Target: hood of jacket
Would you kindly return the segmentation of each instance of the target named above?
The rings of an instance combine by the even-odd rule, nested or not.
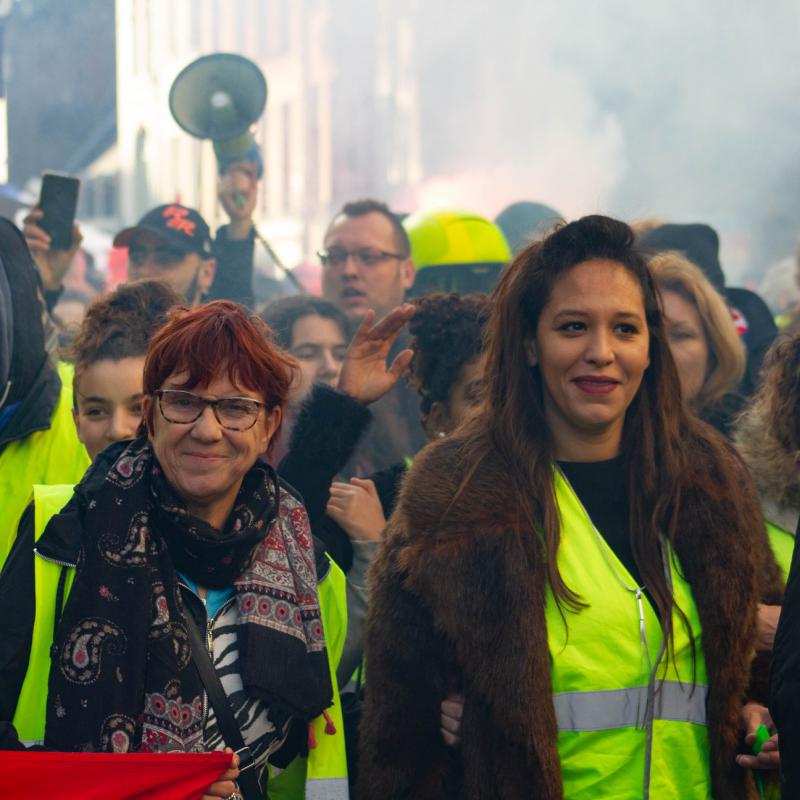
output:
[[[35,265],[21,232],[8,219],[0,218],[0,260],[3,274],[0,278],[0,312],[3,316],[0,326],[0,378],[3,382],[0,397],[5,393],[4,406],[26,399],[47,358],[44,329],[42,322],[43,307],[39,297],[39,280]]]

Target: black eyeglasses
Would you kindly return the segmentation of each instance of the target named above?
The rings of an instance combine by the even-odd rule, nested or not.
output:
[[[214,400],[199,396],[191,392],[180,390],[160,389],[155,392],[161,414],[168,422],[176,424],[191,424],[200,418],[206,407],[210,405],[218,423],[225,429],[239,432],[248,430],[256,424],[261,408],[267,406],[263,402],[249,398],[235,397],[227,397]]]
[[[321,250],[316,253],[324,267],[339,267],[344,266],[348,258],[352,257],[357,263],[367,267],[372,267],[388,259],[407,259],[407,255],[380,250],[366,248],[350,251],[340,248],[333,248],[329,251]]]

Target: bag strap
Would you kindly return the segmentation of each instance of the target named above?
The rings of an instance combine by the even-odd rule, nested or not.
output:
[[[185,609],[184,617],[192,654],[192,659],[213,709],[225,743],[234,750],[240,759],[240,775],[237,781],[245,800],[261,800],[267,796],[260,786],[256,772],[253,754],[244,741],[232,708],[214,667],[198,625],[189,609]]]

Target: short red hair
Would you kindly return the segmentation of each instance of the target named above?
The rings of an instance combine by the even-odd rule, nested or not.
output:
[[[238,304],[221,299],[196,308],[176,307],[169,312],[166,323],[151,339],[145,359],[143,378],[143,393],[152,397],[174,373],[187,372],[189,377],[177,388],[190,389],[209,386],[225,369],[231,384],[259,393],[269,409],[279,406],[283,410],[286,405],[290,385],[297,365],[294,359],[274,344],[269,337],[270,330],[259,317],[247,314]],[[155,405],[151,403],[139,429],[140,436],[152,431]],[[272,437],[275,442],[280,426]]]

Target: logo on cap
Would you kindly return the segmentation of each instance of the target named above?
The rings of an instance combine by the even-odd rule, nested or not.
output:
[[[183,207],[175,205],[171,205],[164,209],[161,215],[165,218],[167,226],[180,232],[187,236],[194,236],[196,228],[196,223],[187,218],[189,214],[189,210]]]

